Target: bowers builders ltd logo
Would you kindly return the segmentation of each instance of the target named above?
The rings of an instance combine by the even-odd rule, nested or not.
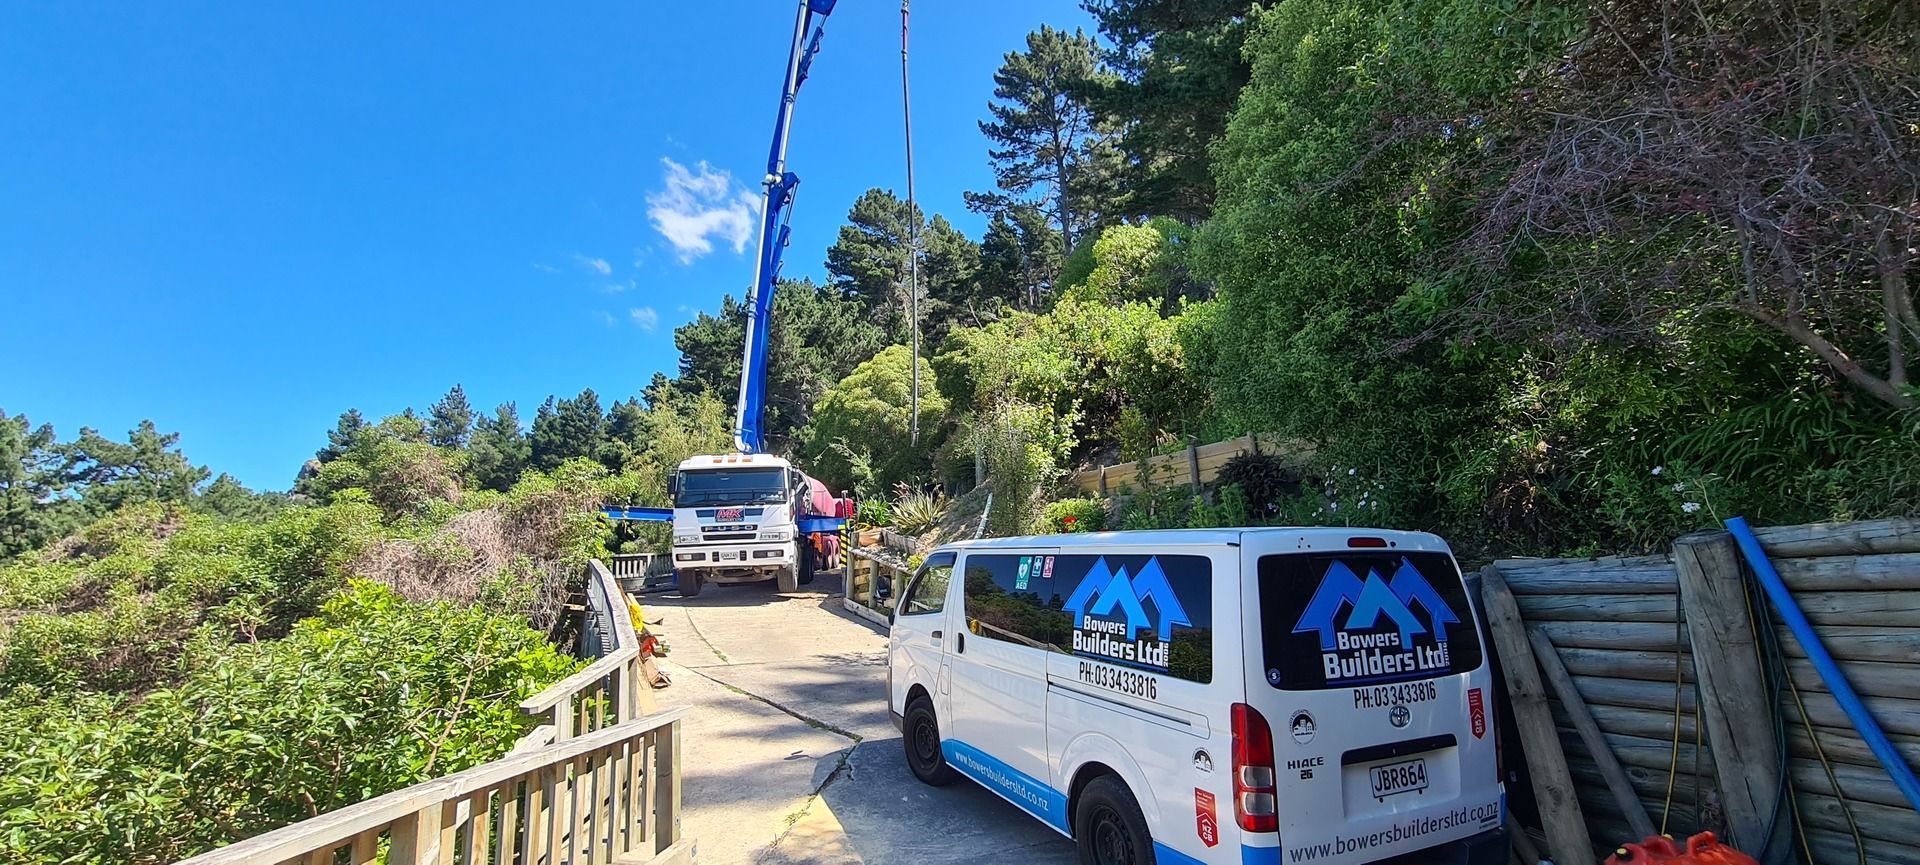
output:
[[[1150,559],[1131,577],[1124,566],[1113,572],[1103,558],[1097,560],[1063,605],[1065,610],[1074,616],[1073,651],[1094,657],[1164,669],[1168,668],[1169,642],[1174,625],[1192,625],[1156,557]],[[1152,627],[1153,639],[1141,639],[1141,632]],[[1151,605],[1156,614],[1150,617],[1146,605]]]
[[[1370,568],[1364,580],[1343,562],[1333,561],[1293,630],[1297,633],[1318,632],[1325,681],[1363,682],[1400,679],[1451,669],[1446,626],[1461,621],[1431,584],[1404,556],[1389,579]],[[1425,612],[1425,623],[1415,612],[1416,607]],[[1343,608],[1347,611],[1344,619],[1335,624]]]

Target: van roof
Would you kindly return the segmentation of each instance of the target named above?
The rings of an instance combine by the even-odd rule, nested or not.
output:
[[[1304,539],[1311,547],[1345,547],[1350,537],[1376,537],[1399,542],[1398,546],[1419,549],[1446,550],[1447,546],[1443,540],[1429,533],[1361,527],[1231,527],[1208,529],[1141,530],[1007,537],[956,541],[941,545],[941,549],[959,549],[972,550],[1042,546],[1064,548],[1127,545],[1197,546],[1240,543],[1249,538],[1264,536]]]

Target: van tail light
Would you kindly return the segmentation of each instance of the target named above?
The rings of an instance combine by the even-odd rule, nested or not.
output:
[[[1232,705],[1231,725],[1235,815],[1240,829],[1250,832],[1274,832],[1278,830],[1276,776],[1272,733],[1267,721],[1257,710],[1243,702]]]

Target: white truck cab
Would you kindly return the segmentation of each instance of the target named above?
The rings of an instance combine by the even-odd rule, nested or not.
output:
[[[1461,575],[1446,543],[1431,534],[1347,528],[1263,528],[1132,532],[995,539],[951,544],[929,554],[898,602],[889,638],[890,705],[913,773],[932,785],[967,776],[1077,842],[1083,861],[1104,865],[1246,863],[1347,865],[1402,856],[1461,865],[1499,865],[1507,860],[1489,661]]]
[[[698,594],[705,582],[733,583],[775,580],[780,592],[793,592],[798,585],[812,582],[815,563],[812,549],[800,532],[799,519],[806,511],[810,492],[807,478],[783,458],[763,454],[731,454],[691,457],[680,464],[670,484],[673,500],[673,559],[680,593],[688,598]]]

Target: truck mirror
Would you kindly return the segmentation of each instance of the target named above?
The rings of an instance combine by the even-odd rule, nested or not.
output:
[[[668,487],[668,491],[670,495],[677,495],[680,484],[680,476],[677,472],[669,476]]]

